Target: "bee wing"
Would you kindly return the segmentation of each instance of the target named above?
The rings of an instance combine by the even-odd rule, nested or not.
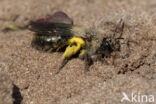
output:
[[[73,20],[67,15],[63,12],[57,12],[55,13],[51,16],[47,18],[37,19],[39,20],[34,21],[30,21],[29,26],[28,25],[29,30],[40,33],[44,33],[45,35],[48,34],[65,36],[76,36],[86,38],[84,37],[85,32],[84,32],[83,28],[81,28],[77,26],[73,26]]]
[[[60,12],[57,12],[50,16],[46,18],[43,18],[35,20],[34,22],[47,23],[60,23],[69,24],[73,24],[73,20],[66,14],[64,12],[58,11]]]
[[[72,26],[73,25],[68,24],[58,23],[49,23],[35,22],[31,21],[29,25],[29,30],[34,31],[32,32],[46,33],[54,34],[57,35],[55,34],[61,35],[62,32],[62,36],[64,34],[66,34],[70,35],[71,34],[70,30]]]
[[[28,28],[30,30],[35,32],[44,33],[49,33],[61,35],[71,35],[72,33],[70,31],[73,24],[73,20],[66,14],[63,12],[57,12],[53,14],[53,15],[46,18],[39,19],[35,21],[30,21]]]
[[[63,12],[60,11],[53,14],[53,15],[48,18],[49,22],[58,23],[70,24],[73,25],[73,21],[68,15]]]

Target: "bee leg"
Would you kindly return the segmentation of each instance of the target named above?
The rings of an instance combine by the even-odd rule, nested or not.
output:
[[[89,67],[93,64],[93,61],[91,57],[87,54],[85,56],[85,70],[86,72],[89,71]]]
[[[85,54],[86,54],[86,50],[85,49],[81,49],[79,56],[80,59],[83,59]]]
[[[73,55],[74,55],[80,50],[81,46],[79,43],[74,42],[70,44],[66,49],[63,55],[63,60],[59,68],[59,71],[64,67],[71,58]]]
[[[86,50],[84,49],[83,48],[80,52],[79,57],[80,59],[85,60],[85,70],[86,72],[89,71],[90,61],[88,55],[87,53],[86,55]]]
[[[88,72],[89,71],[89,67],[93,64],[93,60],[92,59],[86,52],[86,50],[81,50],[79,57],[79,58],[84,60],[85,62],[85,72]],[[82,53],[81,54],[81,52],[82,52]]]
[[[114,31],[113,37],[118,37],[120,40],[123,33],[125,25],[123,19],[120,19],[120,20],[117,24]],[[119,36],[114,36],[117,35],[118,32],[119,34]]]
[[[48,53],[49,51],[49,53],[53,51],[53,48],[49,48],[47,51]]]
[[[70,59],[69,58],[65,58],[65,60],[64,58],[60,66],[59,67],[59,71],[65,66]]]

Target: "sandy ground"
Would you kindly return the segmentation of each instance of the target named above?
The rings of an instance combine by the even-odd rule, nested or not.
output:
[[[156,11],[156,0],[24,0],[0,0],[0,29],[4,28],[9,24],[14,24],[22,26],[26,25],[31,20],[33,20],[50,15],[57,11],[63,11],[73,18],[75,24],[87,26],[92,26],[94,25],[105,31],[103,34],[109,34],[110,28],[104,25],[105,22],[113,22],[117,23],[122,17],[127,26],[124,30],[123,35],[125,39],[134,41],[137,43],[130,43],[128,49],[125,44],[121,45],[121,51],[116,53],[119,56],[115,58],[105,58],[106,62],[96,62],[90,67],[89,72],[85,73],[84,68],[84,62],[77,58],[71,60],[63,69],[59,74],[56,74],[57,69],[61,61],[61,57],[62,53],[48,53],[37,51],[31,47],[32,32],[25,30],[18,31],[0,32],[0,91],[0,104],[66,104],[129,104],[136,103],[127,101],[121,102],[124,92],[131,98],[132,92],[136,94],[138,99],[142,95],[147,95],[148,99],[152,94],[155,98],[155,102],[151,103],[145,101],[141,104],[156,104]]]

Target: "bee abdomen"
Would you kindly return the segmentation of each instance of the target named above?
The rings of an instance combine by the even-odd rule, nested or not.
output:
[[[48,36],[42,35],[38,35],[36,34],[33,39],[31,43],[32,47],[38,50],[51,52],[54,51],[58,50],[62,44],[65,44],[66,40],[67,42],[68,37],[54,36],[48,35],[50,36],[46,35]]]

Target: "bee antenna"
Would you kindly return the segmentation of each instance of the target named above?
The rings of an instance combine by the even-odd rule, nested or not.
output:
[[[121,38],[124,28],[124,22],[122,18],[121,18],[119,22],[117,24],[114,31],[113,37],[115,37],[115,34],[119,31],[121,31],[119,38]]]

